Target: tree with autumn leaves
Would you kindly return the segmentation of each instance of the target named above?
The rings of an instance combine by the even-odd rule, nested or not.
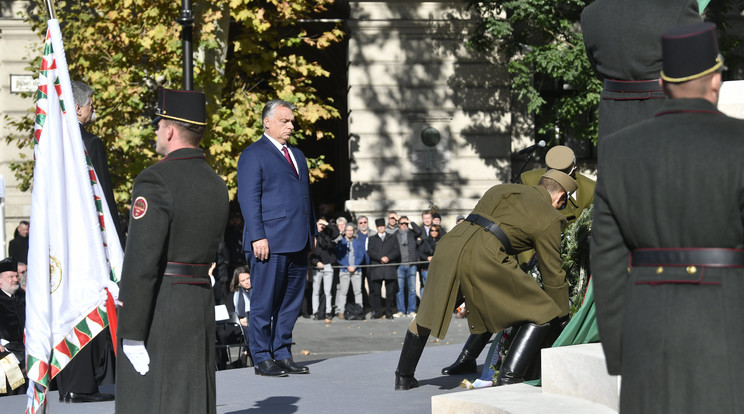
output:
[[[331,75],[321,65],[306,58],[311,50],[322,50],[340,41],[344,34],[338,26],[319,33],[307,34],[301,23],[303,19],[311,19],[324,13],[334,0],[214,0],[207,2],[196,2],[193,7],[194,89],[205,91],[207,98],[208,126],[202,144],[209,162],[228,184],[232,197],[236,193],[237,158],[245,147],[260,138],[263,131],[260,112],[266,101],[279,98],[292,102],[298,107],[296,114],[300,126],[295,131],[292,140],[332,138],[332,134],[315,126],[319,121],[338,118],[339,113],[331,99],[323,96],[314,85],[315,80]],[[61,26],[71,79],[84,81],[94,88],[94,104],[98,119],[88,129],[102,138],[107,148],[117,204],[127,205],[136,174],[159,159],[154,149],[155,135],[148,123],[153,116],[158,88],[182,89],[181,26],[174,21],[180,14],[180,2],[161,0],[67,0],[56,2],[56,14]],[[32,146],[33,116],[32,112],[21,120],[5,120],[17,131],[5,139],[21,148]],[[32,177],[32,161],[27,159],[11,165],[22,189],[29,189]],[[321,157],[308,160],[312,180],[321,178],[333,168]],[[35,31],[42,36],[46,29],[46,20],[29,18]],[[39,58],[31,62],[31,69],[38,72]],[[40,9],[38,16],[46,16]]]

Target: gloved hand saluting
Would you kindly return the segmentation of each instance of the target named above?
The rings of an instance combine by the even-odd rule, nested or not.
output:
[[[122,346],[122,350],[130,361],[136,371],[142,375],[145,375],[149,370],[150,358],[143,341],[132,340],[128,339],[123,339]]]

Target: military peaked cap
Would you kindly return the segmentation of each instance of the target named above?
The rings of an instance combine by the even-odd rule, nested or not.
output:
[[[551,169],[545,173],[542,177],[553,179],[561,185],[568,195],[576,191],[578,187],[577,181],[567,174],[561,171],[555,169]]]
[[[556,169],[568,173],[575,162],[575,156],[573,151],[569,147],[562,145],[556,145],[547,152],[545,159],[548,169]]]
[[[680,83],[695,79],[717,71],[723,66],[723,59],[719,52],[716,35],[716,24],[704,22],[684,26],[669,30],[662,35],[662,55],[663,59],[661,77],[665,82]]]

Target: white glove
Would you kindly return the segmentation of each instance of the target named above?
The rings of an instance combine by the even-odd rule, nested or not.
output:
[[[105,303],[108,299],[108,294],[106,288],[110,292],[114,300],[115,306],[121,306],[122,303],[118,300],[119,292],[119,286],[115,283],[113,281],[107,280],[104,284],[99,293],[99,298],[102,303]]]
[[[143,341],[132,340],[128,339],[123,339],[122,346],[122,350],[129,360],[136,371],[142,375],[145,375],[149,370],[150,358]]]
[[[112,296],[115,301],[118,302],[119,290],[119,285],[112,281],[107,279],[104,287],[108,289]]]

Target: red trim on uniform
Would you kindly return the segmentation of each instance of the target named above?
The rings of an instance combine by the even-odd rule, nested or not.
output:
[[[669,114],[682,113],[696,113],[707,114],[722,115],[724,114],[719,111],[711,110],[669,110],[671,111],[667,111],[656,113],[654,116],[656,117]]]
[[[177,160],[198,159],[204,159],[206,158],[202,155],[198,155],[200,156],[186,157],[172,158],[168,158],[168,156],[165,156],[162,160],[161,158],[160,162],[166,161]]]

